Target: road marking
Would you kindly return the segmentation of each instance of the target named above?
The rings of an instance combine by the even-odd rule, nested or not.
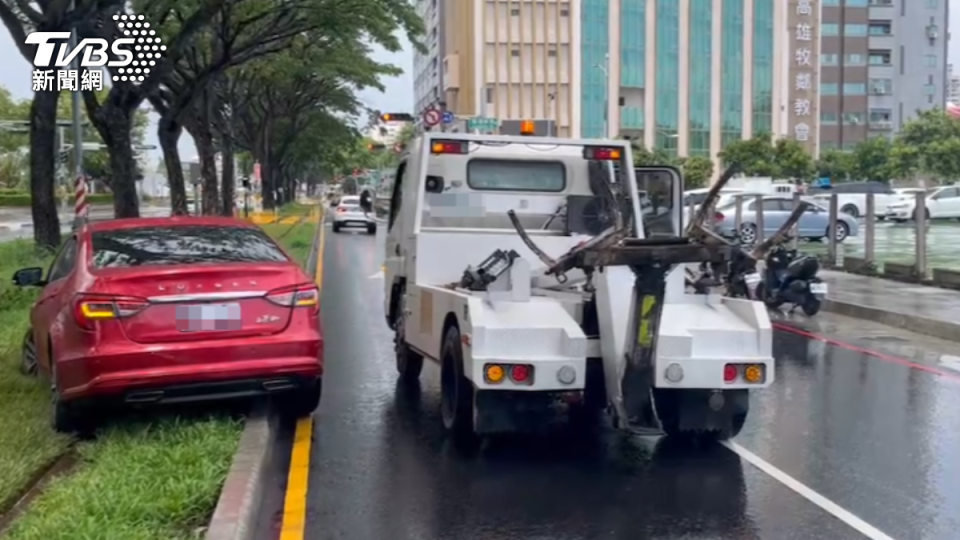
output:
[[[313,416],[297,420],[291,454],[281,525],[280,540],[303,540],[305,535],[308,482],[310,467],[310,457],[312,446],[313,424]],[[321,228],[317,257],[315,280],[318,290],[322,292],[323,284],[323,260],[326,228]],[[321,220],[324,215],[321,211]]]
[[[871,540],[894,540],[894,539],[822,495],[802,483],[735,442],[731,441],[722,441],[721,444],[761,471],[822,509]]]
[[[305,534],[306,516],[306,506],[313,425],[313,417],[298,419],[294,438],[284,502],[280,540],[303,540]]]
[[[887,354],[879,352],[810,332],[791,326],[776,322],[772,325],[774,329],[787,332],[854,352],[906,367],[922,371],[948,379],[954,382],[960,382],[960,373],[955,373]]]

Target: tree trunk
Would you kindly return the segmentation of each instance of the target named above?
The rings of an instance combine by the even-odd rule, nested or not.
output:
[[[200,166],[202,189],[202,215],[219,215],[220,200],[219,193],[219,182],[216,169],[216,154],[211,130],[207,126],[196,130],[194,137],[196,144]]]
[[[59,92],[41,91],[35,93],[31,106],[30,157],[30,184],[32,217],[34,228],[34,239],[37,246],[50,249],[56,249],[61,243],[60,224],[54,190],[57,159],[58,155],[55,148],[56,134],[56,121]]]
[[[136,189],[136,177],[137,167],[132,145],[133,111],[107,101],[100,109],[98,130],[108,149],[111,174],[111,189],[113,193],[115,218],[139,218],[139,202]]]
[[[221,214],[225,216],[232,216],[234,211],[235,185],[234,150],[232,140],[230,134],[226,134],[222,137],[221,152],[222,169],[221,174]]]
[[[163,154],[171,200],[171,215],[189,215],[187,204],[185,181],[182,164],[179,153],[178,144],[182,133],[183,127],[174,120],[161,117],[158,127],[158,137]]]

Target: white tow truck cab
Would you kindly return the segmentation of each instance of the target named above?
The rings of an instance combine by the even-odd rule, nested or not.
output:
[[[709,250],[682,237],[682,177],[674,168],[633,166],[628,141],[564,139],[444,133],[428,133],[414,140],[396,172],[388,218],[385,263],[385,316],[395,335],[396,365],[402,379],[413,383],[420,377],[424,357],[441,364],[441,412],[445,428],[466,436],[537,430],[545,424],[558,400],[585,411],[608,409],[619,427],[631,430],[733,436],[740,430],[748,412],[748,390],[768,387],[774,379],[771,323],[761,302],[685,293],[683,263],[697,262]],[[613,203],[597,191],[618,190],[624,236],[610,253],[586,249],[609,236]],[[570,255],[572,249],[581,261],[558,271],[551,260]]]

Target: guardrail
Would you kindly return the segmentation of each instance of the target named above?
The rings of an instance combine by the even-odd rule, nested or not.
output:
[[[837,194],[830,194],[826,205],[795,193],[793,197],[793,207],[804,201],[815,204],[814,213],[826,213],[827,220],[822,243],[804,243],[802,250],[818,253],[825,266],[857,274],[883,277],[905,282],[929,284],[954,289],[960,289],[960,226],[948,224],[938,225],[934,229],[926,211],[926,193],[918,192],[910,216],[900,214],[896,216],[897,223],[881,223],[886,217],[886,208],[878,212],[873,194],[867,194],[864,215],[858,222],[860,242],[846,238],[841,243],[836,232],[842,221]],[[762,200],[773,198],[782,200],[784,198],[768,195],[735,195],[733,226],[722,225],[723,229],[735,232],[734,236],[743,240],[744,236],[749,236],[750,244],[764,241],[765,210]],[[800,249],[802,219],[791,234],[793,246]],[[932,257],[928,249],[932,230],[940,237],[935,246],[938,252]],[[767,218],[779,219],[780,215],[788,215],[792,208],[783,208],[772,216],[768,213]],[[957,244],[943,243],[942,238],[955,236]],[[744,206],[751,202],[756,210],[744,211]],[[878,238],[880,226],[885,234]],[[756,233],[743,235],[752,230]]]

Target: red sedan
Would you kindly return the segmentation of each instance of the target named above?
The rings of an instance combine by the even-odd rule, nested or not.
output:
[[[168,218],[114,220],[86,225],[66,240],[47,273],[41,268],[20,269],[13,277],[14,285],[43,287],[31,313],[32,329],[24,340],[24,369],[38,371],[52,382],[55,429],[67,432],[92,428],[105,404],[159,404],[218,399],[277,395],[288,413],[306,416],[318,406],[322,390],[323,348],[318,287],[289,256],[258,227],[230,218],[176,217]]]

